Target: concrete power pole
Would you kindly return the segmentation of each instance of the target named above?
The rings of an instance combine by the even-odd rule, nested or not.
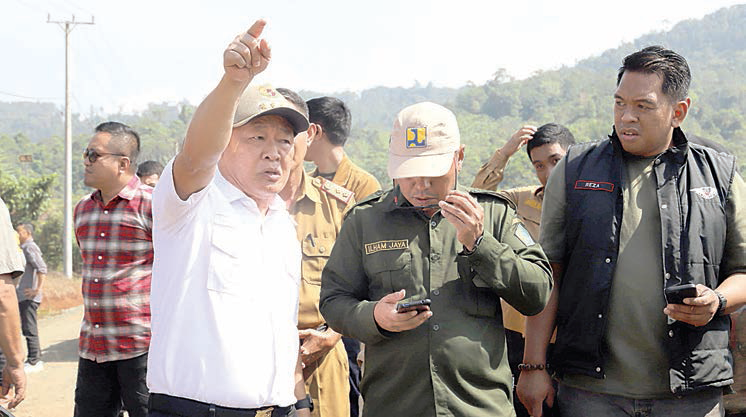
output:
[[[64,273],[68,278],[72,278],[72,232],[73,228],[72,219],[72,147],[70,95],[70,88],[69,65],[70,61],[69,46],[69,40],[70,34],[74,27],[80,24],[92,25],[94,22],[93,16],[89,22],[76,21],[74,14],[71,20],[51,21],[49,14],[47,23],[54,23],[59,25],[65,33],[65,144],[64,148],[65,153],[64,186],[64,219],[63,242]]]

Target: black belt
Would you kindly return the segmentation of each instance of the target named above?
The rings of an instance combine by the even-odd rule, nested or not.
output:
[[[164,394],[151,393],[149,397],[149,407],[150,411],[158,411],[185,417],[286,417],[293,410],[293,406],[281,407],[267,407],[254,409],[236,408],[225,407],[184,398],[176,397]]]

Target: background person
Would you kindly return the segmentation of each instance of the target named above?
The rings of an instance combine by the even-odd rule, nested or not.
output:
[[[314,402],[313,416],[327,417],[331,416],[346,417],[350,415],[350,405],[347,397],[350,389],[347,355],[340,334],[329,328],[319,310],[319,297],[322,271],[327,261],[343,221],[343,214],[355,204],[353,193],[334,183],[311,177],[304,172],[304,159],[308,146],[317,136],[316,125],[311,125],[307,131],[301,133],[295,138],[293,162],[288,181],[280,195],[287,203],[289,212],[295,221],[297,238],[301,245],[302,259],[298,326],[301,343],[300,349],[306,388]],[[308,110],[304,101],[298,94],[288,89],[276,89],[302,113],[306,115]]]
[[[138,133],[120,122],[106,122],[97,126],[84,153],[84,183],[96,190],[78,202],[74,210],[75,235],[79,245],[83,262],[82,285],[84,315],[79,338],[79,360],[75,394],[75,417],[97,417],[118,416],[122,403],[131,417],[147,416],[148,390],[145,382],[147,357],[150,340],[150,289],[153,258],[152,231],[152,188],[141,183],[134,172],[140,150],[140,139]]]
[[[32,238],[34,229],[31,224],[25,223],[16,227],[26,262],[26,267],[17,287],[22,332],[27,341],[27,357],[25,367],[27,373],[37,372],[43,369],[43,363],[41,359],[41,351],[37,323],[37,311],[42,299],[42,290],[47,271],[47,266],[43,259],[41,250]]]
[[[0,404],[10,409],[14,408],[24,400],[26,391],[26,377],[24,369],[24,363],[23,350],[21,344],[21,329],[15,281],[24,271],[24,258],[22,252],[18,250],[16,236],[12,226],[8,209],[3,200],[0,198],[0,349],[7,360],[2,369],[2,390],[0,400]]]
[[[164,168],[160,162],[149,160],[138,165],[137,171],[137,175],[144,184],[154,187],[157,183]]]

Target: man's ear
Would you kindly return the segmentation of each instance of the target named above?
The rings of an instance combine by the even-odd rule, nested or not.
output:
[[[460,172],[462,168],[465,155],[465,145],[462,144],[457,152],[456,166],[457,172]]]
[[[131,165],[131,161],[129,157],[121,157],[120,159],[119,166],[119,170],[124,173],[129,172],[129,169]]]
[[[685,100],[679,101],[674,104],[674,111],[671,124],[674,128],[680,127],[686,117],[691,104],[691,100],[688,96]]]
[[[317,137],[319,130],[320,132],[320,126],[316,124],[312,123],[310,123],[308,128],[307,131],[307,146],[310,146],[318,136]]]

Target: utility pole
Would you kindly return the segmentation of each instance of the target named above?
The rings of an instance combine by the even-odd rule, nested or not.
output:
[[[91,25],[94,24],[94,17],[88,22],[76,21],[74,14],[71,20],[52,21],[49,14],[47,23],[54,23],[59,25],[65,33],[65,137],[64,156],[65,160],[64,179],[64,219],[63,242],[64,273],[68,278],[72,278],[72,232],[73,227],[72,222],[72,145],[70,95],[70,88],[69,65],[70,61],[69,46],[69,40],[70,34],[74,27],[81,24]]]

